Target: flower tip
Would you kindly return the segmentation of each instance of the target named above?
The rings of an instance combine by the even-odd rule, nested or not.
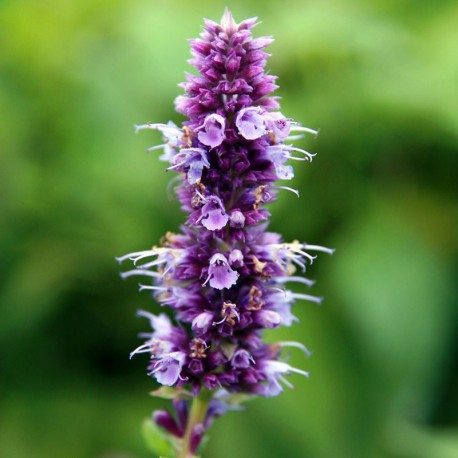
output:
[[[229,35],[231,35],[237,31],[237,24],[234,19],[230,10],[226,7],[221,20],[221,26],[224,31]]]

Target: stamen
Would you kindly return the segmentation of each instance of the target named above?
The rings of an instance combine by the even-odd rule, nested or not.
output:
[[[288,154],[286,157],[288,158],[288,160],[305,161],[307,160],[307,158],[297,157],[292,156]]]
[[[290,382],[284,377],[283,376],[279,376],[279,378],[288,388],[293,389],[294,389],[294,385]]]
[[[209,281],[213,276],[212,274],[208,274],[208,277],[207,278],[202,285],[203,287],[206,286]]]
[[[309,254],[304,251],[297,249],[292,248],[292,251],[300,254],[308,259],[312,265],[313,261],[317,258],[317,256],[313,256]]]
[[[331,255],[335,252],[335,249],[333,249],[321,246],[316,245],[302,244],[302,247],[308,250],[325,252]]]
[[[135,131],[135,133],[138,133],[139,131],[147,129],[158,130],[162,131],[167,129],[172,130],[176,130],[180,131],[181,130],[176,127],[174,127],[166,124],[158,123],[146,123],[148,124],[138,125],[134,125]]]
[[[298,152],[304,154],[308,159],[308,160],[312,161],[313,157],[316,156],[316,153],[311,153],[307,151],[298,148],[292,147],[291,146],[287,148],[291,151],[293,151]]]
[[[137,266],[139,270],[140,269],[148,269],[151,267],[165,263],[168,260],[164,259],[158,259],[148,263]]]
[[[139,284],[139,292],[143,291],[144,290],[152,290],[163,291],[167,291],[168,289],[167,287],[159,286],[151,286],[147,285]]]
[[[286,297],[287,293],[286,295],[286,290],[283,288],[275,287],[274,287],[270,288],[270,289],[281,293],[285,295]]]
[[[307,348],[307,347],[299,342],[291,341],[285,341],[283,342],[279,342],[279,344],[283,347],[293,347],[297,348],[301,350],[308,356],[312,355],[311,354],[311,353]]]
[[[135,269],[125,272],[121,273],[120,275],[123,279],[131,276],[138,275],[142,275],[157,278],[161,278],[161,276],[159,273],[147,270],[141,269]]]
[[[204,196],[196,189],[193,191],[201,198],[203,202],[207,202],[209,200]]]
[[[309,372],[298,369],[290,366],[289,369],[292,372],[294,372],[304,376],[308,378],[309,376]]]
[[[295,299],[300,299],[317,303],[317,304],[321,304],[323,300],[323,297],[319,297],[305,294],[297,293],[292,293],[292,297]]]
[[[293,136],[289,136],[284,139],[287,141],[293,141],[302,139],[306,136],[302,135],[291,135]]]
[[[152,343],[148,342],[144,344],[143,344],[130,353],[129,358],[130,359],[135,355],[137,354],[150,352],[151,350],[151,344]]]
[[[170,264],[164,271],[161,276],[161,278],[165,277],[168,273],[169,272],[172,270],[173,266]]]
[[[314,130],[310,128],[300,126],[296,123],[291,123],[291,126],[290,131],[298,132],[302,132],[309,133],[316,136],[319,134],[319,130]]]
[[[278,189],[288,190],[289,191],[293,193],[299,198],[299,191],[292,188],[285,186],[281,186],[277,185],[275,186],[271,186],[271,188]]]
[[[185,164],[189,161],[189,159],[185,159],[185,160],[178,163],[172,166],[166,168],[165,170],[168,171],[173,170]]]
[[[166,147],[168,145],[166,144],[160,144],[162,145],[158,145],[147,148],[146,151],[148,153],[154,150],[162,149]]]
[[[153,256],[157,254],[154,251],[150,250],[145,250],[143,251],[130,253],[119,257],[114,258],[120,263],[127,259],[134,261],[136,258],[140,259],[140,256],[143,257]]]
[[[150,320],[153,320],[157,318],[156,315],[153,314],[149,312],[143,310],[139,310],[136,312],[136,316],[138,317],[142,317],[146,318]]]
[[[301,268],[304,273],[306,269],[306,265],[295,256],[291,256],[291,258],[292,262],[301,267]]]
[[[284,277],[279,277],[275,279],[275,281],[280,283],[295,282],[302,283],[309,287],[314,285],[315,281],[312,280],[304,277],[294,276],[286,276]]]

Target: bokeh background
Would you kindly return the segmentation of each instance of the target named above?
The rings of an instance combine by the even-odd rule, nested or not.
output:
[[[190,71],[187,38],[198,36],[203,16],[219,20],[227,3],[237,20],[258,15],[261,21],[254,34],[275,35],[269,67],[278,77],[284,113],[322,132],[301,145],[319,154],[311,164],[298,164],[293,185],[301,191],[301,199],[285,192],[272,207],[272,229],[283,233],[287,241],[297,239],[338,248],[333,258],[322,254],[308,274],[318,280],[313,292],[327,297],[322,307],[299,302],[294,309],[301,323],[269,334],[268,339],[302,340],[314,353],[309,360],[293,353],[292,364],[309,370],[312,378],[290,377],[296,387],[277,398],[252,401],[245,412],[232,412],[215,422],[204,457],[212,458],[458,458],[457,294],[458,196],[458,4],[452,0],[413,1],[315,0],[180,1],[122,0],[3,0],[0,5],[0,349],[0,457],[5,458],[127,458],[152,456],[141,437],[141,423],[153,409],[166,404],[147,395],[156,385],[145,375],[146,360],[140,356],[129,362],[128,353],[139,344],[137,335],[147,324],[133,315],[139,307],[159,311],[147,294],[138,294],[135,280],[122,282],[114,256],[150,247],[168,230],[176,230],[185,217],[166,188],[170,178],[154,154],[144,155],[145,148],[159,142],[161,136],[153,131],[134,136],[134,123],[182,121],[172,107],[185,71]]]

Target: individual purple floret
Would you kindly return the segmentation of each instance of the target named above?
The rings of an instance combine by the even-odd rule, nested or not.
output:
[[[187,75],[187,81],[182,84],[185,94],[176,99],[176,110],[187,118],[180,127],[172,123],[139,125],[136,130],[151,129],[162,132],[163,143],[148,150],[164,150],[160,159],[169,163],[167,170],[177,172],[181,178],[175,192],[188,217],[179,234],[166,233],[159,246],[120,257],[119,261],[132,260],[134,267],[121,276],[143,276],[140,290],[148,290],[165,311],[159,315],[142,311],[138,314],[150,321],[151,331],[141,336],[146,340],[132,354],[145,353],[149,355],[148,374],[165,387],[173,387],[174,413],[161,410],[154,413],[154,422],[174,436],[179,458],[192,457],[213,418],[234,407],[241,396],[275,396],[292,384],[285,378],[292,373],[308,376],[306,371],[290,366],[282,350],[287,346],[310,352],[299,342],[263,343],[263,330],[292,325],[297,319],[290,310],[297,299],[320,303],[320,297],[294,292],[286,287],[290,282],[310,286],[314,283],[300,275],[315,258],[310,252],[333,253],[332,249],[300,242],[285,243],[280,235],[267,231],[269,214],[266,205],[274,202],[279,191],[288,190],[298,195],[297,190],[276,184],[277,180],[291,180],[295,173],[289,161],[311,161],[314,155],[290,144],[295,140],[317,132],[301,126],[280,113],[277,98],[269,95],[276,89],[275,77],[265,72],[267,54],[263,49],[273,41],[268,37],[253,39],[251,33],[256,17],[236,24],[230,12],[226,10],[220,24],[207,19],[200,39],[191,40],[192,63],[199,75]]]

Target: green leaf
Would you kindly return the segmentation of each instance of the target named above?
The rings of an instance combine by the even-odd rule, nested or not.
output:
[[[157,397],[164,399],[174,399],[178,397],[185,399],[190,399],[193,397],[192,393],[186,390],[178,388],[174,388],[166,386],[163,386],[158,389],[150,392],[149,395]]]
[[[170,440],[167,436],[166,433],[159,429],[159,427],[150,419],[148,418],[143,421],[142,427],[142,433],[147,446],[153,453],[163,458],[171,458],[174,454],[174,448],[170,442]]]

